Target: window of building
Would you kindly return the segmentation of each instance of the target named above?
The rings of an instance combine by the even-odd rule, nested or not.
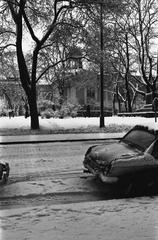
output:
[[[95,89],[90,88],[88,89],[87,90],[87,98],[94,99],[95,99]]]

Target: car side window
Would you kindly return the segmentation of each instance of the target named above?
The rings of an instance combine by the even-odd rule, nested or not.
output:
[[[156,158],[158,158],[158,140],[157,140],[154,145],[153,148],[152,155]]]

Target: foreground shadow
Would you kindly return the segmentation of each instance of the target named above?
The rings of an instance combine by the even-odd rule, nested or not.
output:
[[[101,200],[113,199],[124,198],[138,197],[145,196],[154,196],[158,195],[158,178],[157,173],[155,176],[154,170],[153,172],[146,174],[145,172],[142,174],[136,174],[128,176],[125,176],[120,179],[119,182],[111,184],[103,183],[100,179],[96,178],[95,177],[92,181],[92,185],[93,183],[96,189],[96,187],[98,188],[98,192],[96,192],[96,193]]]

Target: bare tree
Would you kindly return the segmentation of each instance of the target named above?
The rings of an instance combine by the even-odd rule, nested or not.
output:
[[[23,90],[20,82],[18,78],[18,72],[16,60],[16,55],[15,51],[9,51],[7,52],[3,52],[3,53],[0,57],[1,62],[0,67],[0,74],[1,78],[0,85],[0,95],[5,97],[8,107],[13,110],[16,111],[22,103],[21,100],[24,95],[24,91]]]
[[[119,72],[125,80],[126,94],[126,99],[128,106],[128,111],[130,111],[138,93],[144,96],[146,92],[152,92],[154,97],[156,89],[156,84],[158,76],[157,60],[156,56],[157,54],[154,48],[155,41],[157,38],[157,28],[156,28],[158,21],[158,6],[156,0],[133,0],[128,6],[124,14],[120,18],[117,14],[116,20],[114,24],[115,37],[114,38],[115,42],[113,55],[114,57],[112,59],[115,70]],[[142,91],[142,86],[144,86],[144,91]]]
[[[39,129],[39,123],[37,105],[37,101],[36,85],[40,78],[37,71],[40,52],[50,44],[50,37],[55,33],[58,26],[62,24],[66,24],[66,20],[65,22],[67,11],[70,9],[69,0],[62,1],[60,0],[49,1],[49,0],[38,1],[24,0],[2,0],[0,16],[1,18],[1,45],[0,47],[2,51],[6,51],[6,49],[14,47],[16,48],[17,58],[20,80],[27,97],[30,110],[31,122],[31,129]],[[31,69],[28,68],[31,67],[27,65],[26,56],[23,48],[23,44],[25,33],[29,34],[31,40],[32,48]],[[40,32],[40,37],[38,36],[37,32]]]
[[[133,6],[134,12],[137,19],[137,22],[131,27],[130,32],[133,37],[135,42],[134,49],[137,54],[137,58],[139,66],[139,70],[141,75],[141,79],[142,83],[146,86],[147,92],[152,92],[154,97],[154,94],[157,87],[156,88],[156,83],[158,78],[157,57],[157,48],[154,52],[153,46],[155,40],[158,36],[157,34],[157,30],[156,26],[158,22],[158,8],[157,1],[153,0],[144,1],[142,0],[135,0],[135,4]]]
[[[157,1],[153,0],[143,1],[137,1],[139,0],[135,1],[135,5],[133,6],[135,14],[135,17],[137,17],[137,22],[133,24],[133,25],[130,30],[130,32],[134,39],[135,43],[133,47],[137,55],[137,60],[139,68],[139,71],[141,75],[141,79],[142,83],[146,86],[147,92],[153,92],[153,95],[156,90],[156,84],[158,72],[157,65],[157,49],[154,48],[155,41],[158,36],[156,25],[157,25],[158,21],[157,16],[158,18],[158,10]]]

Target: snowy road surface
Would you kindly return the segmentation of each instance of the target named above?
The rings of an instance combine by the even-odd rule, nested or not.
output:
[[[102,199],[101,193],[104,191],[104,186],[94,180],[91,176],[83,174],[82,166],[83,166],[82,162],[86,151],[90,145],[100,143],[94,141],[92,142],[59,143],[35,144],[29,144],[25,145],[21,144],[17,145],[8,145],[0,147],[1,152],[1,156],[4,161],[9,162],[11,168],[9,182],[8,184],[0,187],[0,209],[26,206],[31,206],[43,204],[65,203]],[[110,144],[109,140],[106,144]]]
[[[54,240],[52,239],[61,240],[139,240],[158,240],[158,198],[142,197],[144,198],[127,199],[123,199],[103,201],[70,204],[41,206],[28,208],[21,208],[9,210],[1,210],[1,239],[6,240],[11,239],[16,240]]]
[[[0,198],[5,200],[1,201],[0,220],[0,240],[9,240],[7,239],[18,240],[50,240],[54,239],[59,240],[94,240],[98,239],[103,240],[124,240],[128,239],[137,240],[147,239],[154,240],[158,239],[158,196],[134,198],[106,200],[99,201],[93,198],[95,194],[92,195],[92,199],[88,199],[83,201],[76,200],[81,197],[83,193],[96,192],[99,185],[90,177],[83,178],[81,171],[83,156],[87,148],[93,144],[89,142],[84,143],[80,143],[49,144],[2,146],[0,148],[1,156],[4,160],[9,161],[11,167],[10,182],[5,186],[1,186]],[[73,197],[71,201],[67,201],[66,195],[62,195],[64,193],[71,193]],[[75,199],[73,193],[77,193]],[[60,199],[60,193],[64,198]],[[41,198],[39,203],[39,196]]]

